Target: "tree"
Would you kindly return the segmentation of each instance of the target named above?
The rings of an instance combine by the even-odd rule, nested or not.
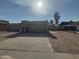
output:
[[[56,11],[54,15],[55,25],[56,26],[58,26],[59,22],[60,16],[59,12]]]
[[[72,25],[73,25],[73,21],[71,20],[68,22]]]
[[[50,23],[53,24],[53,20],[50,20]]]

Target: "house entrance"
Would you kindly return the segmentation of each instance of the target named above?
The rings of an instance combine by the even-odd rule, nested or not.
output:
[[[28,28],[21,28],[20,32],[28,32]]]

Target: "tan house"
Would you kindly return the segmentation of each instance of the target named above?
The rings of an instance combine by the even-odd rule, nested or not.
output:
[[[48,32],[48,21],[47,20],[45,21],[22,21],[21,23],[21,27],[20,31],[25,32]]]
[[[47,20],[45,21],[23,21],[20,23],[10,23],[9,26],[8,31],[12,31],[23,32],[48,32],[48,21]]]

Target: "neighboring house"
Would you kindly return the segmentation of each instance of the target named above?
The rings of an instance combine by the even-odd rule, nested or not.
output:
[[[79,31],[79,21],[73,21],[71,22],[63,22],[59,24],[60,29],[63,30],[68,30],[75,31]]]
[[[18,31],[19,33],[20,29],[20,23],[9,23],[8,30],[9,31],[13,31],[17,32]]]
[[[0,20],[0,31],[3,31],[8,29],[9,22],[8,21]]]

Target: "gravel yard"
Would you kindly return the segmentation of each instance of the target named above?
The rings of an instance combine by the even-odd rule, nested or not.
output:
[[[52,37],[50,37],[49,41],[51,42],[52,48],[53,48],[55,52],[65,53],[78,54],[79,54],[79,34],[78,34],[71,32],[57,31],[56,32],[50,31],[50,33]]]

